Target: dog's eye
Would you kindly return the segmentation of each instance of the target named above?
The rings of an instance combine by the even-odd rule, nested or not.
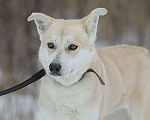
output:
[[[67,48],[70,50],[75,50],[79,47],[77,45],[73,44],[72,44]]]
[[[47,44],[50,49],[54,49],[54,44],[50,42],[50,43]]]

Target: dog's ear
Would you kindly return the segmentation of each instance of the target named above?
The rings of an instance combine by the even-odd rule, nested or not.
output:
[[[53,21],[53,18],[50,17],[44,14],[40,13],[32,13],[31,16],[29,16],[27,20],[30,21],[34,20],[37,27],[37,30],[40,36],[40,41],[43,35],[47,30],[50,25]]]
[[[90,38],[91,36],[93,40],[93,36],[95,41],[97,29],[98,19],[99,21],[99,16],[102,16],[106,14],[107,12],[108,11],[104,8],[98,8],[94,10],[89,14],[89,15],[81,19],[82,22],[87,33]]]

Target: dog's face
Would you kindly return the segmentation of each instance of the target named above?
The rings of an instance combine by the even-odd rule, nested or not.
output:
[[[46,71],[47,75],[54,79],[60,83],[66,86],[68,86],[78,81],[81,77],[84,72],[89,68],[90,68],[90,61],[92,60],[93,56],[95,53],[94,41],[96,37],[96,31],[99,15],[103,15],[107,13],[106,9],[100,8],[99,9],[95,9],[90,15],[82,19],[76,20],[71,20],[55,19],[40,13],[33,13],[28,19],[29,21],[34,19],[37,26],[37,29],[40,36],[41,44],[39,52],[39,59],[43,66]]]

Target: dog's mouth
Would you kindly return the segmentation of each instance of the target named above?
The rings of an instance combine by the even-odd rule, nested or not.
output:
[[[49,75],[52,76],[56,77],[60,77],[63,76],[59,73],[51,73],[50,71]]]
[[[58,77],[67,77],[72,74],[73,74],[74,70],[73,68],[72,70],[70,70],[67,74],[63,74],[63,72],[55,73],[53,73],[49,71],[49,75],[51,76]]]

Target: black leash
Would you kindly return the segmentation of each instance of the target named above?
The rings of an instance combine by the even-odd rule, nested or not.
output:
[[[38,80],[46,74],[44,69],[41,70],[33,75],[32,77],[25,81],[13,87],[0,92],[0,96],[11,93],[12,92],[16,91],[27,86],[32,83]]]
[[[33,75],[32,77],[25,81],[13,87],[0,92],[0,96],[8,94],[18,90],[25,87],[34,82],[38,80],[44,76],[46,75],[44,74],[46,74],[44,69],[41,70]],[[92,69],[88,69],[87,72],[85,72],[82,76],[80,80],[78,81],[82,80],[86,73],[88,72],[92,72],[95,73],[99,80],[102,85],[106,85],[105,84],[102,78]]]

